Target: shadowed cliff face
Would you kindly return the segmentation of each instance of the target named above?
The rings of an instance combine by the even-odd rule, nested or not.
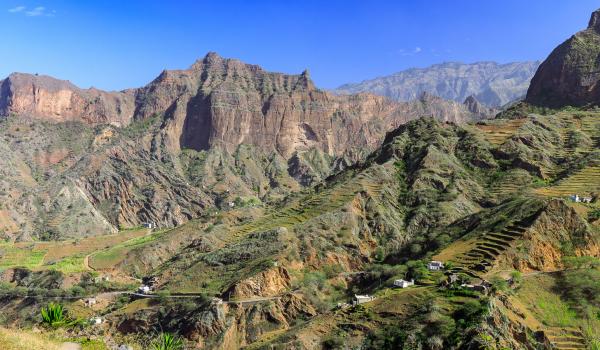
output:
[[[569,105],[574,106],[596,105],[600,103],[600,87],[598,83],[600,79],[600,10],[593,12],[587,29],[577,33],[556,48],[552,52],[539,68],[531,82],[527,95],[526,101],[535,105],[557,108]]]
[[[220,143],[230,151],[241,144],[253,144],[266,151],[276,151],[288,158],[295,152],[315,147],[331,155],[341,155],[355,148],[374,148],[381,140],[386,131],[417,117],[433,115],[442,120],[457,122],[474,119],[476,115],[460,104],[437,99],[421,100],[409,103],[397,103],[382,97],[367,94],[336,96],[315,88],[307,71],[299,75],[289,75],[267,72],[254,65],[249,65],[233,59],[224,59],[211,52],[203,60],[199,60],[187,70],[163,72],[156,80],[137,92],[136,118],[146,118],[152,114],[165,112],[164,130],[172,150],[187,148],[202,150]]]

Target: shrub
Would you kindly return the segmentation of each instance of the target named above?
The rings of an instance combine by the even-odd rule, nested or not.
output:
[[[338,334],[334,334],[336,335],[331,335],[326,338],[322,343],[324,348],[333,350],[336,349],[344,349],[345,347],[344,337]]]
[[[44,324],[54,327],[59,327],[67,324],[67,319],[65,311],[61,304],[49,303],[47,306],[42,308],[41,311],[42,320]]]
[[[168,333],[161,333],[158,338],[154,340],[151,346],[151,350],[178,350],[183,349],[183,340],[179,337],[175,335]]]

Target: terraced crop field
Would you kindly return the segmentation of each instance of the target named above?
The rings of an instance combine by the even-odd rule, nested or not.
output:
[[[8,243],[0,245],[0,267],[1,269],[19,266],[34,269],[41,265],[47,250],[36,250],[32,244],[17,246],[11,243]]]
[[[225,240],[226,244],[236,241],[248,234],[257,230],[263,231],[280,227],[285,227],[289,228],[323,214],[340,208],[352,200],[357,193],[364,190],[372,195],[379,193],[384,187],[375,175],[363,172],[351,181],[345,182],[341,185],[326,189],[316,194],[301,198],[296,200],[286,207],[269,214],[260,219],[240,227],[238,230],[228,236]]]
[[[595,192],[600,192],[600,165],[592,165],[594,166],[589,166],[560,181],[556,185],[535,190],[536,193],[546,196],[553,197],[565,197],[573,194],[577,194],[581,196],[588,196]]]
[[[532,182],[532,176],[526,171],[522,169],[514,169],[490,185],[490,193],[494,195],[497,198],[501,199],[516,193],[521,193],[522,194],[524,190],[528,190]]]
[[[25,267],[36,270],[45,269],[54,269],[59,270],[65,273],[80,272],[86,269],[83,263],[84,256],[94,252],[147,234],[147,229],[126,230],[118,234],[90,237],[79,240],[40,242],[34,242],[6,243],[0,245],[0,268]]]
[[[119,244],[111,245],[108,249],[102,250],[90,256],[89,263],[91,268],[100,270],[105,269],[111,269],[123,259],[124,259],[129,251],[135,248],[151,242],[157,238],[162,232],[157,232],[150,235],[144,233],[144,235],[139,235],[131,239],[125,241],[121,241]]]
[[[451,271],[455,273],[463,273],[476,278],[483,275],[491,270],[497,257],[510,247],[512,242],[522,237],[523,233],[526,229],[518,223],[514,223],[498,232],[489,232],[478,238],[477,242],[473,248],[465,252],[458,255],[451,259],[454,265]]]
[[[515,134],[518,129],[525,123],[526,119],[513,119],[515,120],[493,121],[496,123],[480,124],[476,124],[475,127],[481,131],[487,141],[494,145],[501,145],[508,139]]]

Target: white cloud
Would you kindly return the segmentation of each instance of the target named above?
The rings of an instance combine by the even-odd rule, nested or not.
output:
[[[25,12],[26,15],[30,17],[32,17],[41,16],[45,14],[45,7],[39,6],[31,10]]]
[[[56,10],[49,10],[47,9],[43,6],[38,6],[34,8],[28,10],[26,6],[18,6],[8,10],[8,12],[13,13],[22,13],[26,16],[31,17],[37,17],[41,16],[50,17],[54,17],[56,14]]]
[[[24,6],[18,6],[8,10],[8,12],[13,13],[21,12],[27,8]]]
[[[418,54],[422,52],[424,50],[420,47],[415,47],[415,48],[411,50],[401,49],[398,50],[397,53],[402,56],[410,56]]]

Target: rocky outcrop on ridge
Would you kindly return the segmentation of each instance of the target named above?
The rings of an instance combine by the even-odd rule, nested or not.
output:
[[[600,10],[596,10],[592,15],[587,28],[577,33],[557,47],[540,66],[532,80],[527,94],[526,101],[535,105],[557,108],[565,106],[575,106],[596,105],[600,103],[600,43]]]
[[[134,109],[134,98],[132,91],[126,92],[107,92],[92,88],[87,90],[78,88],[68,81],[59,80],[48,76],[13,73],[7,78],[0,82],[0,115],[8,115],[13,114],[58,122],[69,121],[83,121],[91,124],[100,123],[108,123],[122,126],[126,125],[132,120]]]

